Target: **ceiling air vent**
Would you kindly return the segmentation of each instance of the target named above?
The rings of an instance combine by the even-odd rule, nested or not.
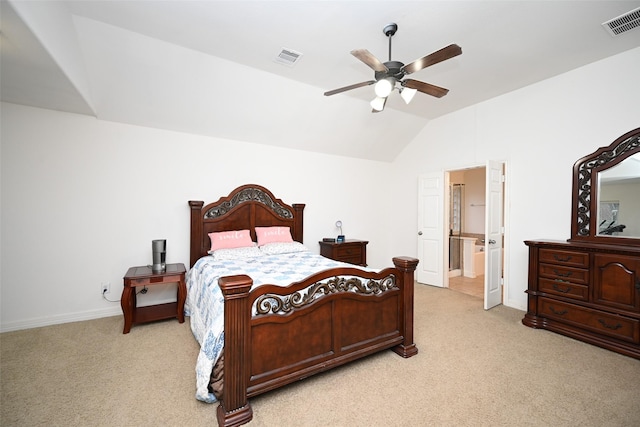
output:
[[[283,64],[292,67],[302,58],[303,54],[287,48],[282,48],[278,55],[274,59],[275,62]]]
[[[613,36],[617,36],[632,29],[640,26],[640,7],[631,11],[620,16],[603,23],[603,27]]]

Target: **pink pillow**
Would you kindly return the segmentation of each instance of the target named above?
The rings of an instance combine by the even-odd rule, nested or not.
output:
[[[208,233],[211,241],[211,252],[220,249],[228,249],[253,246],[253,242],[249,230],[235,230],[233,231]]]
[[[293,241],[289,227],[277,227],[256,227],[255,229],[257,237],[258,246],[262,246],[269,243],[289,243]]]

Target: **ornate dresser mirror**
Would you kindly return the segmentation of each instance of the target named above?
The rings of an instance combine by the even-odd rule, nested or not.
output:
[[[632,357],[640,359],[640,127],[623,135],[610,144],[577,161],[573,169],[571,238],[566,241],[548,240],[524,241],[529,248],[528,307],[522,323],[529,327],[549,330]]]
[[[633,245],[640,246],[640,127],[621,136],[607,147],[603,147],[576,162],[573,171],[572,222],[571,241],[587,241],[608,244]]]

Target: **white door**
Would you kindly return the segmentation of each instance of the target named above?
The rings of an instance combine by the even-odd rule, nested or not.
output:
[[[486,183],[485,240],[485,272],[484,295],[484,309],[487,310],[502,303],[502,285],[503,219],[503,186],[504,178],[502,162],[488,161],[486,169]]]
[[[419,261],[417,272],[417,282],[443,287],[444,266],[443,262],[444,232],[444,223],[443,219],[444,209],[444,172],[437,172],[419,176],[418,187],[418,255]]]

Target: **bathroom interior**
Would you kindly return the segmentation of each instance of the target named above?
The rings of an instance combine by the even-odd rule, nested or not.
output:
[[[484,260],[485,216],[485,179],[486,167],[449,171],[449,288],[464,293],[484,299],[484,272],[485,264]]]

